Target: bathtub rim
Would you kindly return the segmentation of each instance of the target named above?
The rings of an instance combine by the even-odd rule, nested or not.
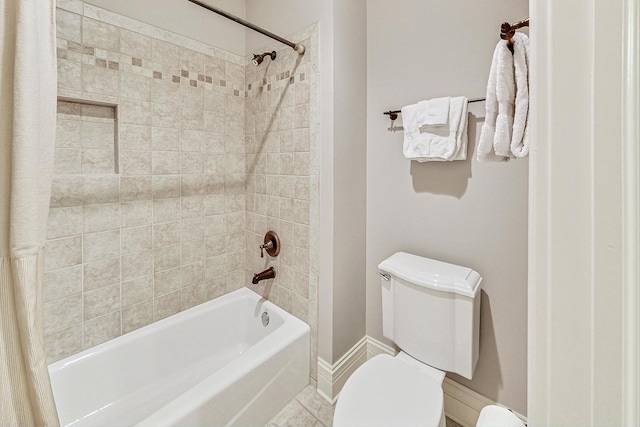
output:
[[[283,324],[271,332],[274,333],[290,321],[295,323],[300,322],[300,327],[306,327],[310,329],[309,325],[305,322],[246,287],[243,287],[167,317],[159,320],[135,330],[118,336],[105,342],[89,348],[52,363],[48,364],[48,370],[50,375],[58,372],[67,366],[87,357],[100,354],[121,343],[125,343],[151,334],[182,318],[187,319],[195,317],[205,311],[211,310],[218,306],[225,304],[229,304],[238,299],[249,298],[255,300],[256,304],[262,304],[261,307],[279,315],[283,320]],[[290,318],[290,320],[284,320]]]

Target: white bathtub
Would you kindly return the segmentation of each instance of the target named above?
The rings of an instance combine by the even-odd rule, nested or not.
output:
[[[62,426],[263,426],[307,385],[309,377],[309,326],[251,291],[243,288],[52,364],[49,368],[56,403]],[[269,316],[268,326],[264,327],[261,318],[265,311]]]

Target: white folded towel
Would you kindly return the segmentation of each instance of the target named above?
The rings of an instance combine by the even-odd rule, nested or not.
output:
[[[516,93],[515,100],[515,109],[513,125],[513,132],[511,140],[510,149],[513,155],[517,157],[524,157],[528,155],[529,151],[528,125],[529,109],[528,67],[529,55],[529,38],[525,34],[517,32],[513,37],[514,47],[513,61],[514,59]]]
[[[416,114],[417,123],[418,127],[427,125],[434,126],[442,126],[447,124],[450,106],[450,97],[443,97],[439,98],[435,98],[419,102]]]
[[[478,145],[477,158],[481,161],[502,161],[509,160],[513,155],[510,150],[515,96],[515,85],[513,67],[513,56],[508,48],[506,41],[501,40],[495,48],[487,87],[486,100],[486,110],[485,121],[482,127]]]
[[[466,97],[449,98],[448,116],[445,125],[417,125],[424,120],[424,115],[421,116],[424,106],[417,104],[402,107],[403,126],[405,135],[403,147],[403,153],[406,158],[421,162],[432,161],[443,161],[462,160],[466,159],[467,139],[467,114],[468,102]]]

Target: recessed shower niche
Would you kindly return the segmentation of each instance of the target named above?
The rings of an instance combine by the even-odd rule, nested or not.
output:
[[[54,174],[115,174],[119,172],[117,150],[118,146],[117,111],[117,105],[91,103],[87,101],[61,98],[57,104],[57,117],[55,163]]]

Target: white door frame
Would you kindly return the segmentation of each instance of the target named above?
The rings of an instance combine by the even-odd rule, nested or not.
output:
[[[640,48],[639,44],[640,0],[530,0],[532,53],[531,68],[531,134],[529,237],[528,420],[534,426],[639,425],[640,293],[638,289],[640,276],[640,152],[638,146],[640,142]]]
[[[624,425],[635,426],[640,424],[640,338],[640,292],[638,288],[640,283],[640,121],[640,0],[627,0],[625,6],[624,83],[623,111],[624,115],[623,144],[624,166],[624,214],[623,227],[625,239],[624,250],[625,318],[624,341],[624,362],[625,380],[623,396],[624,400]]]

